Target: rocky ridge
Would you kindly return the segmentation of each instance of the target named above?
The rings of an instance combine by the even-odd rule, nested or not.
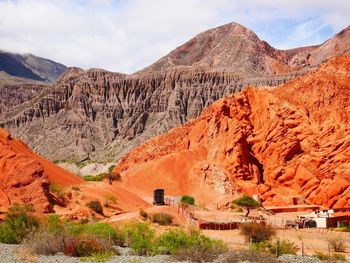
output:
[[[158,187],[164,188],[170,195],[192,194],[200,202],[206,203],[229,200],[243,192],[260,195],[264,205],[289,205],[297,202],[315,204],[325,207],[350,207],[350,167],[348,163],[350,148],[349,126],[350,116],[350,52],[320,66],[315,72],[311,72],[288,83],[274,88],[248,88],[241,92],[220,100],[204,110],[200,117],[151,140],[141,145],[122,158],[115,169],[122,173],[124,184],[139,192],[146,192]]]
[[[0,204],[1,212],[6,211],[8,207],[16,203],[21,204],[33,204],[37,213],[53,212],[53,205],[52,197],[49,192],[49,187],[51,180],[65,186],[81,182],[81,179],[67,172],[44,159],[34,153],[20,140],[12,138],[10,134],[4,129],[0,129]]]
[[[204,108],[220,98],[241,90],[250,85],[259,86],[274,86],[290,80],[317,66],[319,61],[325,60],[348,49],[350,32],[349,27],[322,45],[284,51],[276,50],[260,39],[250,30],[234,22],[221,27],[204,32],[145,70],[129,75],[114,73],[98,69],[93,69],[86,71],[76,68],[70,68],[53,86],[42,91],[30,101],[7,110],[1,118],[0,124],[22,139],[37,152],[52,160],[68,160],[81,161],[87,159],[109,161],[117,159],[144,141],[180,125],[198,116]],[[313,60],[314,56],[320,59]]]

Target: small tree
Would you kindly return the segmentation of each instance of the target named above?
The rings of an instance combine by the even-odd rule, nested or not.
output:
[[[255,200],[251,197],[247,195],[244,194],[243,196],[233,201],[233,203],[246,209],[247,211],[246,215],[245,216],[246,218],[249,214],[251,209],[256,209],[260,207],[260,203]]]
[[[105,176],[105,178],[107,178],[109,182],[109,183],[111,186],[113,182],[116,181],[120,181],[121,179],[121,175],[118,173],[107,173]]]

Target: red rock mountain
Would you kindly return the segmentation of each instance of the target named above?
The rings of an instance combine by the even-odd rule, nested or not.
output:
[[[81,183],[83,181],[78,177],[69,173],[61,168],[46,160],[34,153],[21,141],[17,139],[13,139],[9,133],[5,129],[0,129],[0,211],[6,211],[8,207],[16,203],[22,204],[25,203],[32,203],[37,212],[52,212],[52,203],[50,200],[49,187],[51,181],[59,184],[65,186]]]
[[[190,194],[199,201],[207,204],[217,202],[223,204],[240,193],[259,194],[265,205],[290,205],[295,196],[307,203],[320,205],[326,207],[350,207],[350,137],[349,133],[350,111],[350,52],[322,64],[318,69],[292,81],[274,88],[268,87],[258,89],[251,87],[241,92],[220,100],[210,106],[196,119],[144,143],[122,158],[115,169],[122,172],[123,182],[130,189],[143,193],[159,187],[164,188],[168,195]]]
[[[203,32],[146,69],[131,75],[114,73],[99,69],[83,70],[71,67],[53,86],[44,88],[32,97],[32,93],[15,100],[9,99],[10,103],[3,108],[0,118],[0,126],[10,130],[13,135],[19,137],[38,153],[52,160],[71,160],[80,161],[88,159],[99,161],[111,161],[119,158],[141,143],[199,116],[203,109],[215,101],[232,93],[240,91],[249,85],[258,86],[273,86],[289,81],[315,67],[321,62],[344,52],[350,48],[350,31],[349,27],[321,45],[282,51],[274,48],[260,39],[250,30],[236,23],[232,23]],[[13,106],[29,97],[28,102]],[[13,97],[9,92],[5,92],[8,98]]]

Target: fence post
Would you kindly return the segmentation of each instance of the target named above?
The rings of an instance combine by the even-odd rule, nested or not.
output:
[[[277,240],[276,245],[276,258],[280,257],[279,256],[280,250],[280,242],[281,241]]]
[[[304,253],[304,243],[302,241],[302,256],[303,258],[305,254]]]
[[[326,262],[330,262],[331,254],[331,253],[330,250],[331,252],[330,245],[331,244],[328,244],[328,261]]]

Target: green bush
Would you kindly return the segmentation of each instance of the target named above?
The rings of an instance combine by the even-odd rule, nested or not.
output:
[[[271,225],[266,225],[255,223],[245,223],[240,225],[240,234],[244,236],[247,242],[251,239],[253,243],[255,243],[269,240],[276,235],[276,231],[273,229]]]
[[[87,207],[88,207],[95,212],[99,214],[103,215],[103,208],[100,201],[96,200],[92,201],[88,203],[87,202]]]
[[[174,257],[178,260],[189,260],[192,262],[210,262],[217,258],[220,255],[228,251],[227,245],[223,241],[219,240],[214,240],[209,238],[202,235],[199,235],[195,243],[189,247],[185,248],[180,248],[175,252]]]
[[[86,181],[92,181],[99,182],[104,180],[105,178],[105,173],[100,174],[95,176],[89,175],[84,176],[83,179]]]
[[[278,241],[274,242],[265,241],[265,242],[254,243],[253,245],[253,249],[258,251],[260,252],[269,253],[276,256],[277,242]],[[287,254],[296,255],[299,250],[298,246],[294,243],[290,241],[286,240],[281,240],[279,244],[279,255]]]
[[[169,214],[165,213],[155,213],[151,215],[151,221],[154,223],[158,223],[160,225],[171,225],[173,221],[173,216]]]
[[[32,205],[20,205],[16,204],[9,208],[6,214],[4,222],[0,226],[0,242],[4,243],[13,244],[18,244],[22,242],[27,235],[39,227],[39,222],[37,218],[31,214],[34,210]]]
[[[211,239],[202,235],[198,231],[194,231],[189,234],[187,234],[184,230],[179,229],[175,230],[170,230],[158,237],[156,242],[157,252],[160,253],[172,254],[177,260],[190,260],[193,262],[202,262],[203,259],[206,262],[211,261],[221,254],[226,252],[228,250],[226,245],[223,241]]]
[[[98,223],[91,224],[87,224],[84,229],[83,232],[89,235],[94,236],[99,239],[102,239],[107,241],[113,244],[121,246],[124,245],[125,239],[124,235],[123,235],[122,231],[118,230],[109,224],[100,222],[96,222]]]
[[[185,195],[184,194],[181,198],[181,202],[185,204],[192,205],[194,205],[195,201],[194,197]]]
[[[104,251],[106,252],[98,253],[92,253],[92,255],[87,257],[83,257],[79,259],[84,262],[84,261],[91,262],[105,262],[109,260],[116,253],[114,253],[110,251]]]
[[[135,223],[124,226],[123,230],[125,235],[125,239],[127,246],[129,246],[133,251],[135,253],[138,255],[153,255],[155,252],[155,244],[154,246],[155,235],[154,230],[150,228],[150,226],[144,223]]]
[[[157,248],[163,253],[169,254],[173,254],[180,248],[188,248],[195,244],[199,234],[195,234],[189,235],[183,230],[181,229],[178,229],[174,230],[170,230],[166,232],[157,238]]]

